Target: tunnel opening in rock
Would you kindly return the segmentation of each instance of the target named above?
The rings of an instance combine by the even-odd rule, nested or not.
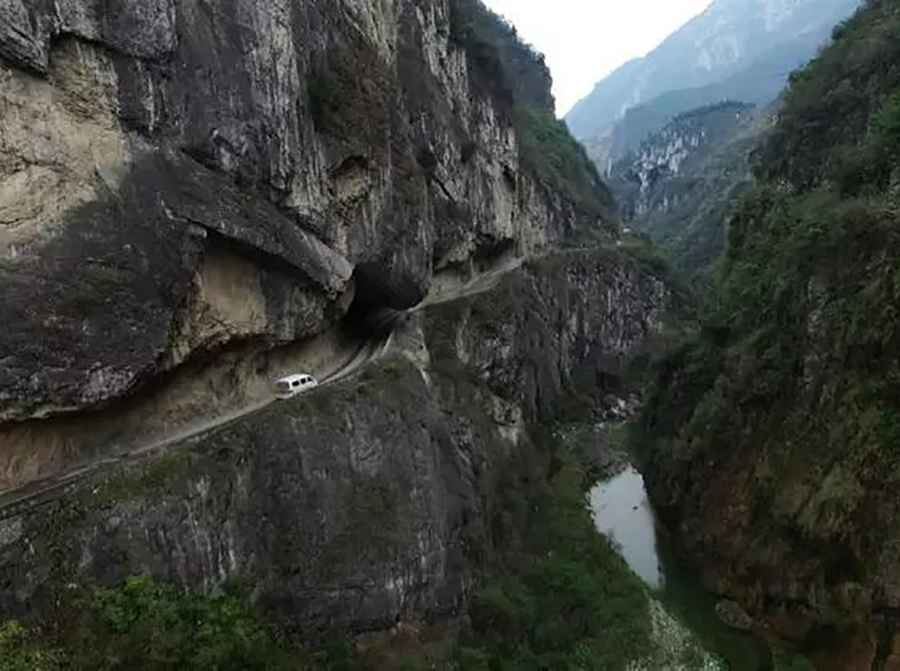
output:
[[[377,292],[365,291],[359,287],[367,281],[359,278],[359,268],[354,275],[354,282],[357,289],[353,300],[342,322],[342,326],[348,336],[363,341],[373,338],[387,336],[397,322],[403,315],[405,311],[394,308],[387,297]],[[408,307],[412,307],[422,301],[421,297]]]
[[[382,262],[369,262],[357,266],[353,278],[356,289],[355,301],[358,305],[358,309],[376,310],[380,308],[390,308],[396,310],[408,309],[420,303],[426,296],[429,283],[428,274],[419,274],[402,267],[400,263]]]
[[[516,241],[510,238],[498,239],[493,238],[485,240],[480,240],[472,257],[472,264],[475,272],[485,272],[496,266],[500,265],[503,261],[515,255],[516,251]]]

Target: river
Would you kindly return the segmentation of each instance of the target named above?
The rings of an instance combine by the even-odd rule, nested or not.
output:
[[[708,651],[718,654],[727,661],[731,671],[768,671],[773,667],[767,645],[751,635],[731,629],[719,620],[715,612],[716,597],[703,590],[696,578],[675,560],[674,556],[658,534],[653,511],[647,496],[643,478],[637,470],[630,467],[621,473],[596,485],[590,492],[589,498],[592,515],[597,529],[613,541],[632,570],[643,579],[656,597],[689,628]]]

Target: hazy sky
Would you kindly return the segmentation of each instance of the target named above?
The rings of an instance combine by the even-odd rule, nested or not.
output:
[[[707,7],[711,0],[484,0],[488,6],[511,21],[517,28],[521,37],[545,54],[554,79],[554,92],[557,102],[557,112],[561,117],[581,98],[590,92],[594,83],[631,58],[645,55],[671,33]]]

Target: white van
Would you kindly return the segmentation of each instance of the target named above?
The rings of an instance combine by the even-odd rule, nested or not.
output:
[[[318,386],[317,380],[312,376],[308,374],[293,375],[277,380],[274,384],[274,389],[276,397],[282,399],[288,399],[302,392]]]

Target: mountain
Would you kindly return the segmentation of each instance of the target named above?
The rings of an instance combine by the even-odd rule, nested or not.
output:
[[[225,2],[202,0],[0,0],[0,473],[0,670],[133,671],[572,668],[634,669],[679,668],[684,658],[712,668],[697,644],[678,628],[591,520],[583,490],[590,460],[611,461],[601,417],[619,417],[631,405],[630,365],[666,338],[681,300],[651,258],[621,247],[610,196],[588,156],[554,114],[549,70],[511,27],[476,0],[285,0]],[[313,374],[321,384],[289,400],[275,400],[272,383],[291,372]],[[409,659],[418,640],[423,658]]]
[[[788,638],[822,670],[899,668],[900,628],[892,615],[900,606],[900,496],[900,221],[900,4],[895,0],[868,0],[864,9],[835,31],[835,42],[806,68],[793,75],[774,126],[766,131],[751,155],[755,184],[736,204],[719,273],[698,334],[665,361],[633,447],[643,455],[645,477],[660,519],[714,592],[737,601],[772,632]]]
[[[707,10],[686,24],[645,57],[627,63],[597,84],[592,92],[571,110],[565,119],[573,134],[588,145],[600,166],[605,168],[676,114],[729,98],[762,105],[775,98],[784,85],[790,72],[810,59],[829,36],[834,25],[849,15],[859,5],[859,0],[715,0]],[[645,108],[638,114],[643,120],[627,120],[628,111],[640,106]],[[615,128],[624,117],[629,128]]]
[[[668,256],[677,271],[694,280],[707,281],[714,265],[723,250],[729,211],[739,194],[752,185],[749,154],[773,116],[772,110],[738,102],[726,102],[704,107],[679,115],[643,142],[638,151],[630,153],[612,168],[608,182],[618,202],[621,216],[627,226],[650,237]]]

